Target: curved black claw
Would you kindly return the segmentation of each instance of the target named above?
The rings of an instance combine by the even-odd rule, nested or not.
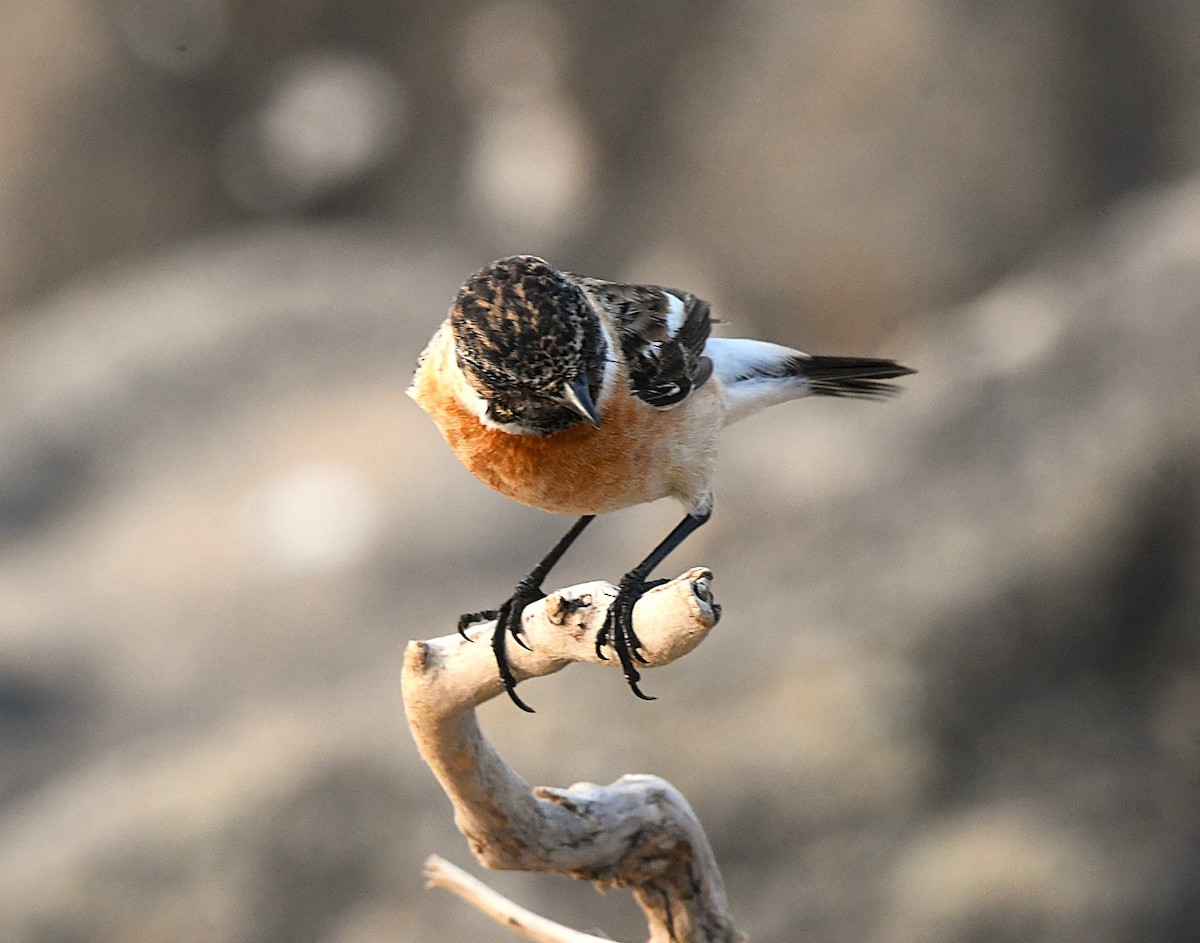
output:
[[[636,661],[646,664],[647,660],[641,653],[642,646],[634,630],[632,618],[634,605],[643,594],[659,582],[647,582],[631,573],[622,578],[617,595],[611,603],[601,630],[597,633],[596,644],[597,656],[607,661],[601,650],[603,646],[611,644],[619,659],[625,679],[634,694],[642,700],[656,700],[651,696],[644,694],[638,686],[641,676],[634,663]]]
[[[522,615],[526,606],[544,597],[545,593],[537,586],[529,585],[523,582],[514,591],[513,595],[497,609],[465,614],[459,618],[459,632],[465,636],[465,629],[474,624],[495,619],[496,623],[491,642],[491,646],[495,656],[500,676],[506,692],[515,705],[529,713],[535,712],[514,692],[517,682],[511,670],[506,652],[506,642],[509,635],[523,648],[531,650],[524,640],[522,629]]]
[[[459,617],[457,625],[457,631],[461,636],[469,641],[474,641],[466,634],[466,630],[471,626],[498,618],[499,614],[499,610],[484,610],[476,612],[464,614]]]

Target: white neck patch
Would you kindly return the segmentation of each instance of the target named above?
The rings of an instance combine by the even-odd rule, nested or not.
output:
[[[514,435],[529,435],[535,433],[518,423],[498,423],[488,415],[488,402],[476,392],[464,376],[457,392],[460,404],[486,427]]]
[[[618,357],[613,351],[617,350],[616,345],[605,318],[597,315],[597,320],[600,326],[604,343],[604,349],[602,355],[604,359],[604,368],[601,389],[595,403],[597,414],[600,414],[615,386],[618,370]]]

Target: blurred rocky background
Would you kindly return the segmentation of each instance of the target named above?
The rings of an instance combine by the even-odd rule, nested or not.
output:
[[[397,682],[405,642],[450,631],[459,612],[497,603],[567,523],[506,502],[466,475],[404,392],[414,359],[464,277],[492,257],[530,250],[576,271],[683,286],[713,299],[727,329],[822,351],[896,356],[921,370],[894,404],[795,403],[728,430],[715,520],[663,567],[713,566],[725,615],[719,631],[687,661],[645,679],[655,704],[634,701],[615,672],[574,670],[521,690],[536,716],[497,702],[484,709],[487,731],[527,779],[557,785],[654,771],[683,789],[711,833],[740,925],[756,939],[901,943],[1195,941],[1200,934],[1200,7],[1192,0],[953,3],[944,0],[598,3],[329,0],[7,0],[0,42],[0,870],[0,939],[17,943],[365,943],[507,939],[449,896],[421,890],[420,863],[430,851],[471,864],[446,803],[406,737]],[[523,903],[577,927],[640,940],[645,929],[631,900],[551,877],[498,874],[485,877]],[[563,563],[554,585],[619,575],[675,522],[677,509],[658,505],[605,518]]]

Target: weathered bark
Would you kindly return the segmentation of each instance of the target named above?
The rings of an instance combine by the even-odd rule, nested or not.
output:
[[[494,626],[490,623],[468,630],[472,641],[453,635],[408,645],[402,682],[409,724],[420,751],[453,803],[456,823],[479,862],[491,868],[558,872],[601,885],[629,888],[648,918],[652,943],[744,940],[729,919],[722,878],[703,830],[684,797],[664,779],[645,775],[626,775],[607,787],[580,782],[566,789],[532,788],[503,760],[481,733],[473,708],[503,691],[488,640]],[[523,638],[531,650],[509,644],[510,661],[518,681],[557,672],[574,661],[616,666],[616,658],[600,659],[594,641],[616,588],[598,581],[561,590],[525,609]],[[711,572],[697,568],[647,594],[634,608],[634,623],[649,667],[666,664],[694,649],[716,623],[720,612],[710,596]],[[593,939],[528,914],[491,892],[484,894],[434,863],[431,883],[448,886],[507,925],[533,939],[579,941]]]

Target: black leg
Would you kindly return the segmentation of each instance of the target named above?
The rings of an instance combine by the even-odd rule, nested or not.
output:
[[[476,623],[496,619],[496,625],[492,638],[492,647],[506,692],[518,707],[528,712],[534,711],[515,694],[516,681],[509,665],[505,649],[507,636],[511,635],[522,647],[528,648],[521,636],[521,619],[524,607],[546,595],[540,586],[549,572],[588,524],[594,519],[594,515],[585,515],[580,518],[535,567],[516,587],[512,596],[497,609],[465,614],[458,620],[458,632],[466,637],[466,628]]]
[[[609,608],[604,625],[597,635],[596,652],[603,659],[602,646],[611,643],[622,666],[625,678],[634,694],[643,700],[654,700],[639,690],[640,674],[634,664],[635,660],[646,663],[640,652],[641,646],[633,627],[632,618],[633,608],[637,601],[653,584],[646,579],[656,566],[660,563],[690,535],[709,519],[711,512],[700,514],[688,514],[648,556],[622,578],[618,588],[618,593]]]

